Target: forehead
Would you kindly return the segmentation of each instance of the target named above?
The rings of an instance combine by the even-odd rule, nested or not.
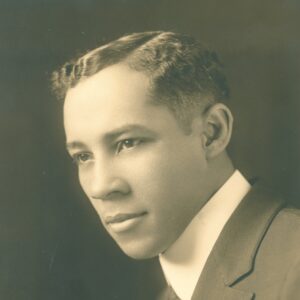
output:
[[[124,64],[117,64],[106,68],[91,76],[82,80],[74,87],[68,90],[66,96],[65,103],[68,103],[70,98],[74,101],[78,101],[97,98],[98,101],[101,98],[105,98],[117,97],[122,95],[127,97],[134,96],[145,96],[149,86],[149,79],[144,73],[135,71]]]
[[[80,117],[87,117],[91,116],[92,112],[105,112],[105,114],[111,114],[120,110],[124,110],[129,104],[134,113],[134,107],[137,107],[149,101],[148,93],[149,79],[142,73],[133,71],[124,65],[119,64],[111,66],[80,82],[74,87],[67,92],[64,105],[65,116],[74,115]]]
[[[98,130],[97,134],[103,134],[118,127],[134,124],[155,128],[159,126],[173,126],[175,121],[173,116],[165,106],[159,105],[155,105],[151,99],[148,92],[149,88],[149,80],[147,76],[140,72],[133,71],[126,66],[118,64],[107,68],[81,82],[73,88],[69,90],[66,96],[64,108],[64,118],[65,128],[68,140],[89,135]]]

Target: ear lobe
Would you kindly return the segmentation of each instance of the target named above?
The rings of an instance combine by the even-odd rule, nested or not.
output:
[[[226,149],[231,137],[232,131],[233,118],[231,113],[227,106],[221,103],[217,103],[208,109],[204,116],[203,146],[205,149],[207,158],[214,158]]]

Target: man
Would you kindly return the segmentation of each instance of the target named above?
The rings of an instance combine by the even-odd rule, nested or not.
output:
[[[298,299],[300,291],[296,283],[299,279],[300,213],[296,210],[284,208],[284,202],[258,184],[251,185],[233,165],[226,151],[232,132],[233,116],[226,105],[229,93],[222,67],[215,53],[191,37],[168,32],[144,32],[123,37],[88,53],[72,63],[67,64],[53,76],[55,90],[64,101],[64,120],[67,150],[77,164],[80,183],[107,231],[127,256],[137,259],[144,259],[158,256],[169,288],[161,297],[165,299],[247,299]]]

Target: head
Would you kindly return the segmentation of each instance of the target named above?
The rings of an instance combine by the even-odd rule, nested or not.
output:
[[[78,165],[79,182],[99,216],[105,228],[125,253],[134,258],[149,258],[165,251],[181,234],[192,219],[223,182],[233,169],[225,150],[231,136],[232,118],[230,111],[224,103],[228,97],[228,90],[222,68],[216,54],[192,38],[182,35],[166,32],[147,32],[127,36],[92,51],[72,63],[66,65],[58,72],[54,73],[54,87],[59,96],[64,99],[64,121],[68,151]]]

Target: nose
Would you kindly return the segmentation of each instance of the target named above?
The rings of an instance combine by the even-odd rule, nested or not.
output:
[[[111,165],[105,164],[105,166],[97,162],[94,167],[88,184],[90,188],[88,193],[91,198],[101,200],[110,200],[121,197],[130,193],[130,186],[126,180],[120,176],[116,170]]]

